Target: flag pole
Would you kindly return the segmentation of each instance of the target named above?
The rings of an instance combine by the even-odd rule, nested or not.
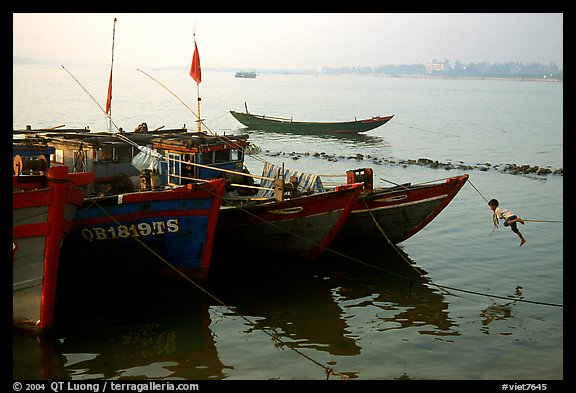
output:
[[[197,83],[197,105],[198,121],[197,119],[198,127],[198,132],[201,132],[201,126],[202,122],[201,118],[200,111],[201,98],[199,92],[199,83]]]
[[[112,52],[111,63],[110,75],[109,79],[108,90],[106,105],[106,110],[105,112],[108,118],[109,122],[109,131],[113,130],[112,129],[111,103],[112,97],[112,81],[113,71],[114,53],[115,31],[115,27],[117,19],[116,20],[116,16],[114,19],[113,32]]]
[[[197,85],[197,110],[198,110],[197,114],[198,132],[201,132],[201,124],[202,122],[200,112],[200,106],[201,100],[199,92],[199,85],[201,81],[201,74],[200,59],[195,37],[195,33],[193,33],[194,41],[194,50],[192,62],[190,72],[190,76],[196,81]]]

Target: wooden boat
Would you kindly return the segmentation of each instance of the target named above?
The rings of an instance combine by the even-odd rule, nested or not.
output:
[[[126,271],[137,271],[142,274],[160,272],[174,272],[173,268],[193,279],[200,281],[206,280],[209,272],[215,231],[223,195],[226,189],[226,180],[213,177],[213,181],[197,184],[173,175],[168,183],[167,173],[161,178],[157,170],[137,169],[131,162],[141,151],[155,139],[161,140],[168,137],[158,133],[136,132],[114,135],[107,133],[93,133],[88,130],[64,130],[53,131],[28,130],[28,140],[40,141],[54,149],[55,153],[50,156],[51,161],[80,172],[89,170],[95,172],[95,181],[87,187],[87,195],[83,204],[76,214],[70,234],[62,249],[62,264],[68,269],[77,269],[77,259],[81,256],[85,269],[98,268],[115,272]],[[187,130],[172,130],[168,133],[184,134]],[[196,140],[200,145],[208,141],[198,136]],[[205,152],[204,159],[214,151]],[[163,162],[164,169],[169,165]],[[231,163],[219,163],[225,166]]]
[[[392,119],[394,115],[381,117],[373,117],[368,119],[340,122],[309,122],[295,121],[290,118],[284,118],[253,114],[230,111],[233,117],[245,126],[250,129],[278,132],[288,132],[298,134],[355,134],[369,131],[383,125]]]
[[[362,188],[358,184],[328,192],[305,195],[279,201],[272,199],[258,202],[258,199],[247,198],[243,203],[223,208],[217,232],[217,248],[240,255],[248,250],[254,250],[266,256],[294,257],[307,260],[313,260],[319,257],[331,243],[338,234],[348,218],[353,205],[358,199]]]
[[[14,161],[13,184],[13,320],[15,326],[39,332],[46,331],[54,326],[54,318],[55,302],[58,283],[59,260],[61,245],[64,239],[69,233],[74,215],[84,200],[84,193],[77,187],[93,181],[93,173],[69,173],[69,168],[64,166],[50,167],[45,157],[53,150],[30,146],[20,146],[14,143],[13,150]]]
[[[340,237],[359,238],[367,240],[385,237],[395,244],[402,242],[416,234],[438,216],[441,212],[454,198],[469,178],[469,175],[465,174],[447,178],[443,180],[429,183],[415,184],[408,183],[386,188],[373,188],[372,171],[369,167],[347,172],[347,181],[351,183],[364,182],[364,190],[358,201],[353,207],[349,218],[339,234]]]
[[[351,239],[363,241],[370,240],[377,240],[386,237],[394,244],[401,243],[416,234],[438,216],[441,212],[454,198],[466,182],[469,176],[465,174],[447,178],[441,181],[419,184],[412,184],[408,183],[391,187],[373,188],[373,172],[371,168],[363,168],[346,172],[347,184],[363,183],[363,191],[353,206],[349,217],[339,233],[336,240]],[[323,194],[329,188],[325,188],[317,175],[311,180],[301,181],[308,176],[313,176],[284,169],[283,176],[287,178],[296,177],[303,188],[311,192]],[[265,168],[263,174],[272,173],[278,170],[276,166],[269,164]]]
[[[226,183],[225,179],[215,179],[203,184],[190,184],[159,189],[148,189],[138,192],[121,193],[115,195],[87,197],[75,216],[70,234],[62,249],[63,263],[71,263],[80,258],[88,269],[94,268],[119,273],[133,272],[144,275],[154,274],[158,272],[176,275],[175,269],[193,280],[206,281],[209,273],[215,232]]]

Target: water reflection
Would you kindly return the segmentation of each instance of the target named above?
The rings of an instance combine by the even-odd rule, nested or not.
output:
[[[270,339],[271,345],[313,350],[333,356],[359,356],[363,350],[362,338],[367,334],[383,334],[400,329],[415,328],[421,334],[441,336],[458,335],[457,326],[448,315],[448,304],[440,291],[434,289],[405,253],[399,253],[389,246],[361,249],[344,244],[336,246],[315,263],[291,260],[271,259],[264,255],[248,258],[235,252],[214,262],[215,270],[205,288],[231,307],[224,315],[237,317],[236,312],[250,319],[245,330],[232,333],[250,335],[254,330],[263,329],[276,335],[280,341]],[[218,340],[228,340],[225,336],[216,336],[212,330],[210,308],[220,304],[192,287],[188,282],[156,278],[94,276],[87,280],[70,280],[59,294],[57,312],[59,324],[56,334],[41,339],[14,334],[14,379],[78,379],[97,378],[112,379],[179,378],[203,380],[210,379],[225,379],[235,365],[223,365],[218,349]],[[258,347],[248,346],[245,351],[257,353]]]
[[[413,327],[417,327],[420,334],[427,334],[440,336],[457,335],[457,324],[448,316],[448,304],[442,291],[438,290],[426,276],[426,272],[417,266],[401,248],[390,246],[384,242],[366,247],[341,242],[332,247],[340,254],[332,259],[341,269],[346,266],[344,273],[336,269],[332,279],[336,294],[335,299],[349,309],[357,307],[376,307],[374,317],[379,319],[372,329],[380,332]]]
[[[508,296],[511,298],[515,298],[515,300],[501,304],[494,301],[488,306],[479,313],[482,318],[482,332],[486,334],[490,334],[490,329],[488,325],[495,321],[502,320],[506,320],[513,317],[512,310],[512,306],[519,300],[523,299],[522,291],[522,287],[517,286],[514,292],[514,295]],[[509,334],[507,333],[500,333],[503,334]]]
[[[264,131],[241,127],[235,132],[249,134],[251,138],[263,139],[268,141],[281,139],[282,140],[289,139],[294,136],[298,136],[300,139],[304,138],[308,139],[312,142],[318,142],[319,139],[324,141],[333,142],[353,142],[356,147],[359,143],[367,146],[384,145],[385,141],[382,137],[366,134],[343,133],[341,134],[312,134],[306,133],[298,134],[290,132],[279,133],[271,131]]]
[[[212,289],[226,304],[233,305],[236,312],[249,318],[254,323],[248,326],[246,334],[258,329],[272,332],[285,344],[293,348],[310,348],[336,355],[352,356],[360,353],[360,349],[354,339],[347,337],[347,323],[341,316],[342,311],[332,297],[324,276],[318,273],[317,269],[307,264],[296,264],[292,261],[277,260],[271,261],[274,267],[262,265],[258,268],[246,269],[232,273],[228,271],[220,276],[219,284]]]
[[[387,245],[359,249],[345,244],[335,246],[316,263],[307,263],[290,260],[272,259],[262,256],[246,264],[239,264],[233,255],[219,262],[218,286],[213,287],[218,297],[233,305],[238,313],[250,317],[254,322],[247,330],[264,329],[274,332],[285,343],[295,348],[310,348],[333,355],[352,356],[360,354],[362,347],[360,329],[365,335],[367,327],[377,333],[415,327],[420,334],[443,336],[458,335],[457,324],[448,316],[448,304],[441,291],[435,289],[428,279],[422,277],[425,272],[417,267],[406,254]],[[360,322],[350,323],[355,318]]]
[[[157,378],[184,379],[222,379],[224,366],[220,361],[210,329],[209,305],[196,290],[177,282],[162,283],[162,276],[154,280],[143,277],[101,277],[69,282],[60,292],[57,309],[58,327],[53,335],[45,337],[41,345],[34,343],[30,337],[14,336],[14,379],[23,379],[30,370],[41,370],[35,375],[30,375],[28,379],[134,379]],[[27,370],[27,363],[34,366]]]

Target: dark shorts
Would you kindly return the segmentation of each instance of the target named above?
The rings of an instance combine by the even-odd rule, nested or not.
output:
[[[509,220],[513,220],[517,218],[517,216],[515,215],[513,215],[504,220],[504,226],[510,226],[511,230],[516,233],[518,232],[517,223],[515,222],[510,224],[509,221]]]

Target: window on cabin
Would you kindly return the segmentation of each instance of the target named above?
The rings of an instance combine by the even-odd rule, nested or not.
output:
[[[207,165],[211,165],[213,162],[212,157],[213,153],[211,152],[204,152],[202,153],[201,154],[201,164]]]
[[[230,160],[230,150],[226,149],[222,150],[217,150],[215,153],[215,163],[220,163],[229,162]]]
[[[112,161],[113,159],[113,146],[109,145],[104,145],[97,149],[97,160],[100,161]]]
[[[64,151],[61,149],[55,149],[55,153],[52,155],[51,156],[51,162],[60,164],[64,164]]]
[[[233,161],[241,161],[242,159],[242,150],[237,149],[234,149],[230,150],[230,160]]]
[[[115,150],[116,154],[115,158],[116,160],[125,161],[130,161],[132,158],[132,146],[128,145],[116,145]]]

